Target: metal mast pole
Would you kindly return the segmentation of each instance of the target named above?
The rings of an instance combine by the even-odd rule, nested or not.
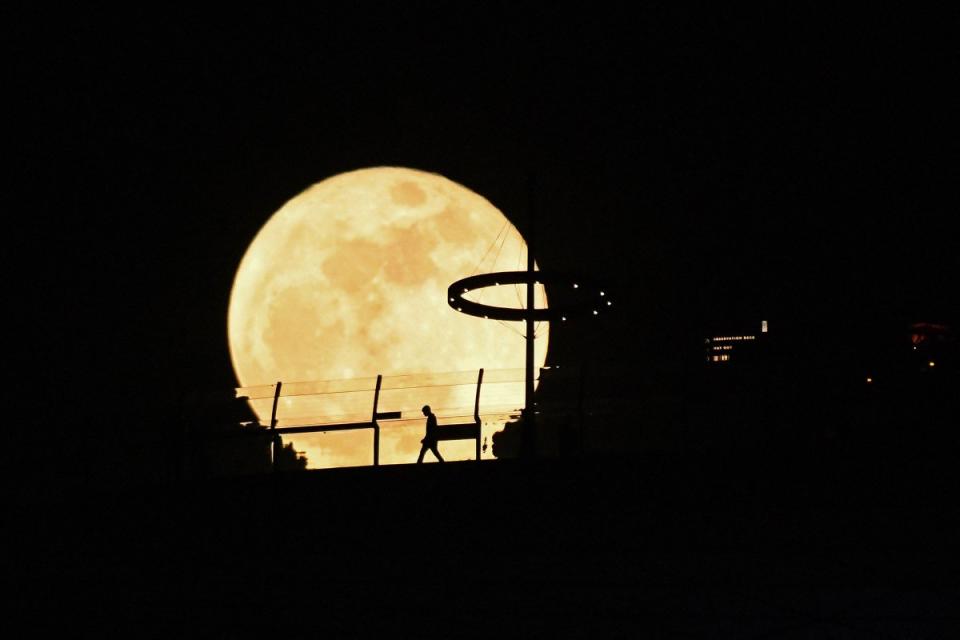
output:
[[[534,195],[535,187],[532,173],[528,183],[528,227],[527,250],[526,316],[525,323],[526,334],[525,339],[526,352],[525,365],[525,401],[524,418],[522,422],[521,458],[531,458],[535,456],[536,446],[536,440],[534,402],[534,354],[535,334],[534,318],[535,300],[534,281],[535,265],[534,250],[535,222]]]

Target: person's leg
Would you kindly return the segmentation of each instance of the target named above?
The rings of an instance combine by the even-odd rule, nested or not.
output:
[[[441,463],[445,461],[444,460],[440,454],[437,443],[433,443],[431,447],[431,449],[434,454]]]
[[[424,456],[428,448],[428,447],[426,443],[424,443],[421,448],[417,462],[417,464],[421,464],[423,461]]]

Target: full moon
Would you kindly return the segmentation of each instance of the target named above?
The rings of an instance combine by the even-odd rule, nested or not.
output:
[[[520,370],[524,365],[524,324],[487,320],[458,313],[447,304],[447,287],[456,280],[481,272],[523,270],[526,265],[526,243],[504,214],[482,196],[440,175],[406,168],[376,167],[339,174],[313,185],[284,204],[257,233],[238,267],[231,294],[227,322],[231,359],[241,388],[294,382],[304,393],[282,398],[277,415],[284,425],[335,421],[329,416],[369,415],[373,396],[362,381],[382,376],[409,376],[405,397],[393,396],[389,410],[402,409],[402,421],[384,423],[381,430],[380,463],[416,462],[423,431],[422,404],[432,404],[443,425],[445,414],[462,416],[465,403],[472,414],[472,388],[457,383],[475,379],[477,370]],[[296,435],[289,439],[314,468],[371,464],[373,434],[368,430]],[[471,293],[487,304],[518,307],[525,300],[522,286],[501,286]],[[439,444],[447,461],[474,457],[473,441],[450,441]],[[523,405],[523,383],[500,388],[495,403],[498,407]],[[546,323],[536,331],[535,366],[544,366],[549,339]],[[262,424],[269,424],[271,400],[255,400],[251,403]],[[309,390],[361,389],[365,391],[311,397]],[[538,306],[546,306],[545,291],[538,285]],[[485,418],[484,435],[495,431]]]

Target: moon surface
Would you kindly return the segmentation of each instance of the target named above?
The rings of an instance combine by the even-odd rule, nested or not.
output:
[[[272,394],[248,388],[283,382],[284,393],[277,412],[281,425],[318,424],[370,419],[373,380],[379,374],[385,375],[384,387],[395,387],[381,395],[380,410],[402,410],[403,421],[381,423],[380,463],[415,462],[423,433],[422,404],[432,404],[442,423],[472,413],[477,369],[485,368],[492,383],[484,385],[480,410],[522,406],[524,384],[501,369],[522,370],[524,363],[523,325],[470,317],[451,309],[445,298],[449,284],[472,274],[526,268],[526,243],[507,218],[485,198],[440,175],[400,167],[375,167],[339,174],[313,185],[284,204],[258,232],[240,263],[231,294],[228,315],[229,347],[241,394],[254,398],[252,405],[262,423],[269,423]],[[286,439],[306,455],[311,468],[371,464],[373,446],[371,429],[299,435]],[[525,300],[523,287],[503,286],[470,293],[488,304],[518,307]],[[473,458],[472,440],[440,443],[445,460]],[[537,330],[535,366],[544,366],[549,339],[546,323]],[[547,305],[542,285],[537,289],[538,307]],[[485,418],[485,436],[494,430]],[[497,377],[514,382],[496,384]]]

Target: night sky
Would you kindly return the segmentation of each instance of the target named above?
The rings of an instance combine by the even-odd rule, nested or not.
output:
[[[104,14],[47,15],[23,10],[6,20],[6,56],[14,73],[7,84],[8,161],[14,172],[7,272],[16,280],[8,309],[15,315],[14,353],[24,412],[50,435],[44,450],[73,457],[77,426],[117,420],[133,424],[174,414],[184,386],[228,390],[235,384],[226,341],[226,313],[233,274],[249,242],[271,213],[306,186],[338,172],[374,165],[398,165],[438,172],[489,198],[523,231],[529,227],[527,177],[535,175],[537,251],[542,267],[578,272],[609,284],[620,310],[596,331],[581,327],[553,333],[552,360],[575,359],[586,349],[613,371],[638,364],[672,376],[710,330],[766,320],[804,345],[843,345],[902,330],[909,321],[957,318],[958,237],[949,231],[957,209],[958,112],[956,31],[944,15],[777,8],[773,13],[651,4],[619,14],[592,7],[582,13],[556,8],[518,9],[508,2],[456,8],[418,3],[387,10],[369,2],[301,14],[242,9],[225,16],[154,7]]]

